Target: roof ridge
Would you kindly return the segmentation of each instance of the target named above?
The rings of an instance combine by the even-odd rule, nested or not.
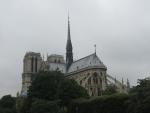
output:
[[[74,63],[86,58],[90,56],[95,55],[95,53],[93,53],[89,55],[79,59],[73,62]]]

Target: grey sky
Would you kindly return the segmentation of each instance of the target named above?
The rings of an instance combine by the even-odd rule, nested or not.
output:
[[[150,0],[0,0],[0,69],[0,96],[7,94],[11,94],[16,95],[16,92],[21,90],[21,79],[23,60],[26,51],[31,51],[40,52],[46,55],[47,53],[52,54],[52,53],[61,54],[65,55],[65,50],[67,34],[67,19],[68,9],[69,9],[71,21],[71,34],[73,46],[74,58],[78,59],[94,52],[93,44],[97,44],[97,54],[108,68],[108,73],[117,78],[121,81],[121,78],[129,78],[132,84],[135,84],[138,78],[148,77],[150,73],[150,59],[149,61],[150,55],[150,31],[149,33],[150,27]]]

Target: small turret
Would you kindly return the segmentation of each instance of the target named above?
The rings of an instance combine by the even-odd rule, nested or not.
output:
[[[124,79],[122,77],[122,85],[124,85]]]
[[[130,87],[130,83],[128,78],[127,80],[127,88],[129,91]]]

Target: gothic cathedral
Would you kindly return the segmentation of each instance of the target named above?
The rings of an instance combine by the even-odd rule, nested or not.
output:
[[[64,57],[61,55],[52,54],[48,56],[46,61],[43,59],[42,58],[40,53],[31,52],[27,52],[24,57],[23,64],[22,84],[21,96],[27,96],[27,92],[30,85],[31,85],[32,79],[32,75],[39,72],[40,70],[47,71],[53,71],[57,70],[60,71],[65,74],[66,77],[69,78],[74,79],[76,82],[87,90],[90,96],[100,96],[102,91],[106,89],[109,85],[114,85],[116,88],[118,92],[122,92],[126,93],[129,86],[129,82],[127,86],[123,83],[122,83],[111,76],[107,74],[107,68],[100,59],[97,55],[96,52],[78,60],[74,61],[73,58],[72,44],[71,40],[70,27],[70,23],[68,18],[68,32],[66,48],[66,58],[64,61]]]

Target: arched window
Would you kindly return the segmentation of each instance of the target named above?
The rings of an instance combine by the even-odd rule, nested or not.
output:
[[[59,71],[59,68],[57,66],[56,71]]]
[[[35,61],[35,72],[37,72],[37,64],[38,60],[36,56]]]
[[[95,72],[93,75],[93,80],[94,84],[98,84],[98,74]]]
[[[95,77],[99,76],[98,75],[95,71],[93,75],[95,76],[93,77]]]
[[[102,78],[99,79],[100,83],[100,87],[102,88]]]
[[[88,80],[88,85],[91,85],[91,76]]]
[[[82,80],[80,80],[80,85],[82,85]]]
[[[90,88],[91,92],[93,89],[94,88]]]
[[[31,61],[31,72],[35,71],[33,70],[34,68],[33,69],[34,65],[34,58],[32,56]]]
[[[101,96],[101,89],[99,88],[97,88],[98,96]]]
[[[98,78],[96,76],[95,80],[95,84],[98,84]]]

